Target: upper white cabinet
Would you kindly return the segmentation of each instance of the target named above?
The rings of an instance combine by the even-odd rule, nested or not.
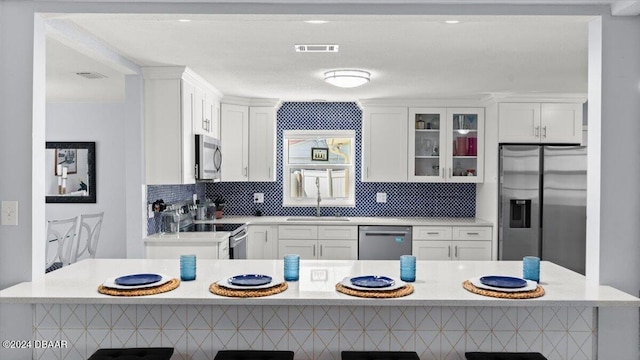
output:
[[[408,109],[404,107],[366,107],[363,112],[362,141],[362,172],[361,177],[363,182],[407,182],[407,137],[407,117]]]
[[[248,168],[249,154],[248,150],[249,142],[249,122],[248,118],[249,114],[248,107],[244,106],[225,104],[221,104],[221,146],[223,157],[221,172],[221,181],[248,181]]]
[[[215,89],[196,74],[183,66],[171,66],[167,67],[143,67],[145,112],[145,146],[146,184],[195,184],[195,149],[194,126],[196,114],[199,107],[196,98],[197,89],[207,88],[214,97]]]
[[[250,106],[222,103],[220,120],[221,126],[221,144],[223,155],[221,181],[275,181],[275,141],[276,111],[275,106]]]
[[[410,108],[408,119],[408,182],[452,182],[479,183],[483,181],[484,158],[484,108]]]
[[[201,134],[216,138],[220,138],[220,100],[215,91],[211,90],[210,87],[205,84],[199,84],[199,86],[195,86],[193,126],[193,132],[196,134]]]
[[[579,144],[582,140],[583,103],[499,103],[499,142],[504,143],[572,143]]]

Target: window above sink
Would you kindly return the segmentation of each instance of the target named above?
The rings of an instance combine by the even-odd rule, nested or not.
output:
[[[320,196],[320,206],[345,207],[355,207],[355,132],[351,130],[286,130],[283,135],[283,206],[315,207],[317,205],[318,191]]]

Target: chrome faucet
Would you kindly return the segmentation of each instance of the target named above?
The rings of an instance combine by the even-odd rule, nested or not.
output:
[[[316,212],[316,216],[319,217],[321,216],[320,207],[321,198],[320,191],[320,181],[318,177],[316,177],[315,184],[316,182],[317,190],[317,201]]]

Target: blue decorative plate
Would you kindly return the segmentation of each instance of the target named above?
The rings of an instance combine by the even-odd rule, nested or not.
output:
[[[480,282],[485,285],[490,286],[501,288],[518,288],[525,287],[528,283],[523,279],[514,277],[502,276],[485,276],[480,278]]]
[[[246,274],[244,275],[239,275],[229,278],[228,281],[230,284],[240,286],[256,286],[268,284],[273,280],[271,276],[256,274]]]
[[[383,276],[379,276],[370,275],[366,276],[353,277],[350,280],[353,285],[368,288],[381,288],[393,286],[395,282],[393,279]]]
[[[157,282],[159,282],[162,278],[162,276],[158,274],[133,274],[119,277],[114,280],[115,284],[123,286],[135,286],[151,284]]]

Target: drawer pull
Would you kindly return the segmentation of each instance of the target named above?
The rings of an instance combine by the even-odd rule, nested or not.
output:
[[[451,258],[451,247],[449,244],[448,249],[448,258]]]
[[[454,256],[456,258],[458,258],[458,247],[457,245],[453,248],[455,249]]]
[[[467,232],[467,235],[479,235],[479,232]]]
[[[427,232],[428,235],[437,235],[440,233],[438,232]]]

